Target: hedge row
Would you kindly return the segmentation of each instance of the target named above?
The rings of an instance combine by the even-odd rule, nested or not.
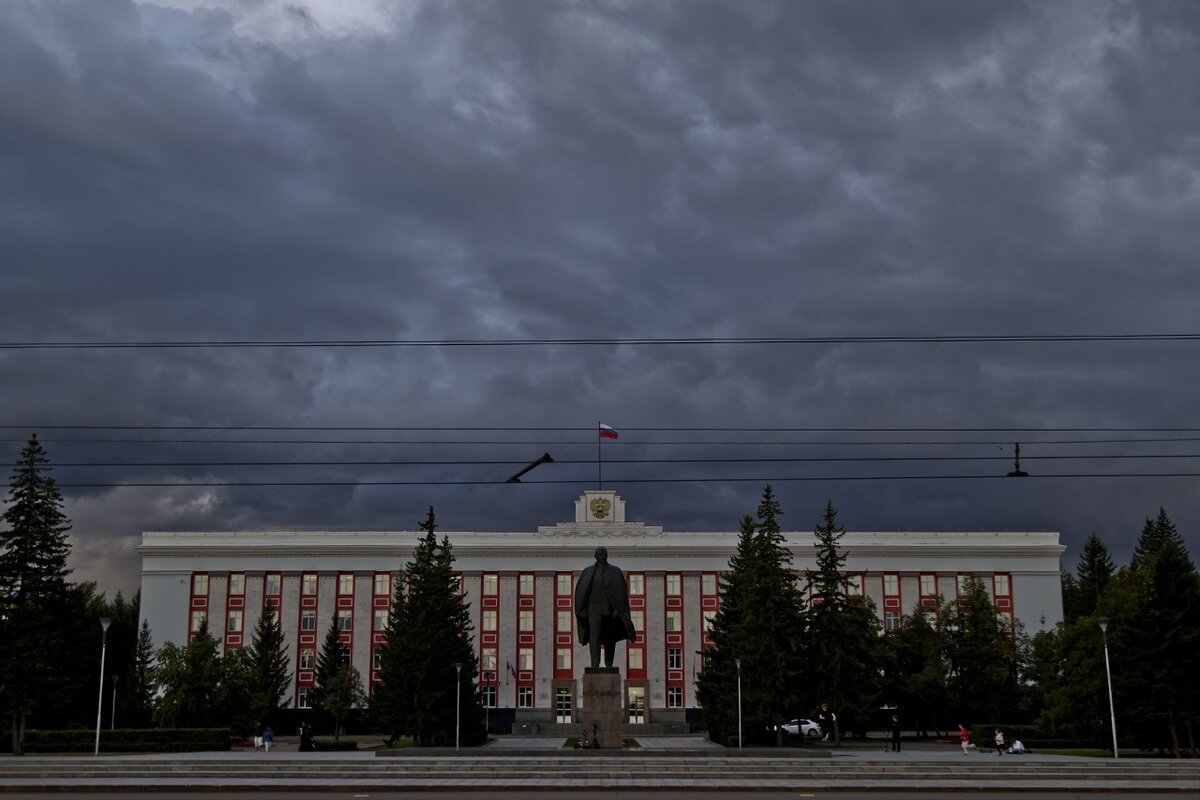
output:
[[[222,751],[230,749],[231,733],[227,728],[204,729],[164,729],[134,729],[100,730],[100,751],[105,753]],[[93,752],[95,745],[95,730],[27,730],[25,738],[25,752],[30,753],[60,753]]]
[[[1004,733],[1006,747],[1011,745],[1014,740],[1020,739],[1027,748],[1088,749],[1099,748],[1103,749],[1104,743],[1089,739],[1088,740],[1056,738],[1045,736],[1035,725],[1021,724],[1004,724],[991,723],[974,725],[971,730],[972,742],[982,749],[994,747],[994,736],[997,729]]]

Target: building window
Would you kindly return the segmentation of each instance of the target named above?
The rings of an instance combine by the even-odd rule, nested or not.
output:
[[[206,574],[197,574],[193,576],[192,596],[207,596],[209,592],[209,576]]]
[[[681,594],[681,575],[677,573],[668,573],[665,577],[665,591],[668,596],[677,596]]]
[[[352,610],[348,609],[341,609],[337,611],[337,627],[338,631],[343,632],[351,631],[353,622],[352,617]]]
[[[530,596],[534,594],[534,575],[530,573],[521,573],[519,576],[519,594],[523,596]]]
[[[191,612],[190,632],[194,633],[198,632],[205,624],[207,619],[207,612],[200,610],[195,610]]]
[[[645,615],[643,610],[637,609],[630,611],[630,618],[633,623],[636,635],[638,640],[643,640],[646,634],[645,625]]]
[[[886,611],[884,615],[884,629],[889,632],[894,632],[900,630],[900,612],[896,611]]]
[[[705,633],[707,634],[711,632],[712,626],[716,616],[717,612],[713,610],[704,610],[702,614],[703,620],[703,628]]]
[[[227,615],[227,633],[240,633],[243,628],[243,611],[239,609],[230,609]]]
[[[314,665],[314,650],[311,648],[305,648],[300,651],[299,666],[300,670],[306,670],[313,669]]]
[[[519,611],[519,631],[524,632],[532,632],[534,629],[534,613],[532,609],[523,609]]]
[[[668,610],[665,617],[666,621],[666,632],[680,632],[682,629],[682,613],[678,610]]]
[[[628,580],[628,584],[629,594],[633,596],[639,596],[644,595],[645,591],[644,586],[644,575],[639,573],[632,573],[627,576]]]
[[[264,585],[264,594],[268,596],[273,596],[281,594],[281,575],[277,573],[270,573],[265,576]]]
[[[859,596],[863,594],[863,579],[861,574],[851,574],[846,577],[846,593],[851,596]]]
[[[482,576],[482,594],[485,596],[498,596],[498,575],[494,573],[487,573]]]
[[[572,652],[571,648],[563,647],[556,648],[556,668],[559,670],[570,670],[572,666]]]
[[[297,707],[305,709],[310,708],[309,695],[309,689],[305,688],[299,689]]]
[[[372,669],[376,671],[380,670],[382,666],[384,647],[376,647],[372,652]]]
[[[682,648],[669,648],[667,652],[667,668],[671,670],[682,670]]]
[[[387,629],[389,620],[389,609],[374,609],[373,620],[374,630],[379,631],[383,631]]]
[[[523,647],[518,649],[518,669],[522,671],[531,671],[534,667],[534,652],[533,648]]]
[[[888,573],[883,576],[884,595],[894,596],[899,594],[899,575],[892,573]]]
[[[481,648],[480,661],[480,666],[482,670],[489,671],[495,671],[497,668],[497,652],[495,648]]]
[[[556,594],[560,596],[570,596],[572,593],[572,575],[569,573],[561,573],[556,576]]]
[[[489,685],[483,687],[481,692],[483,705],[486,708],[497,708],[497,686]]]
[[[679,686],[669,686],[667,689],[667,708],[683,708],[683,688]]]
[[[354,595],[354,578],[353,574],[338,574],[338,589],[337,593],[340,595]]]
[[[345,666],[350,664],[351,660],[351,652],[349,648],[341,647],[339,650],[339,659],[340,665]]]
[[[999,574],[994,576],[994,592],[996,596],[1007,596],[1011,594],[1009,576],[1006,574]]]
[[[301,624],[300,626],[302,631],[316,631],[316,612],[313,610],[306,610],[301,612]]]
[[[930,574],[921,574],[919,579],[920,581],[920,595],[923,597],[932,597],[937,595],[936,579],[936,575]]]
[[[236,596],[244,595],[245,591],[245,577],[244,573],[232,573],[229,577],[229,594]]]
[[[712,573],[704,573],[701,579],[703,595],[717,595],[717,575]]]
[[[572,629],[572,621],[573,613],[569,610],[561,609],[557,611],[557,617],[556,630],[560,632],[570,632]]]
[[[391,579],[391,575],[387,573],[379,573],[374,576],[374,595],[381,596],[390,595]]]
[[[938,614],[934,611],[923,611],[922,614],[929,626],[936,629],[938,622]]]
[[[627,648],[628,659],[628,670],[640,670],[644,668],[644,652],[643,648],[637,647]]]
[[[529,686],[518,686],[518,708],[533,708],[533,687]]]
[[[495,632],[497,629],[497,611],[494,609],[486,609],[482,610],[481,625],[482,630],[488,632]]]
[[[306,573],[302,575],[301,586],[301,594],[307,596],[311,596],[317,594],[318,576],[314,573]]]
[[[969,575],[959,574],[957,577],[957,593],[960,598],[967,593],[968,583],[972,576]]]

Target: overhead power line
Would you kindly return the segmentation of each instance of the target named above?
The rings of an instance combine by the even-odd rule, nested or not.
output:
[[[9,350],[165,349],[304,348],[501,348],[626,346],[803,345],[954,344],[1039,343],[1187,342],[1200,340],[1200,333],[1149,333],[1145,334],[1055,334],[832,336],[766,337],[605,337],[494,339],[451,338],[441,339],[393,339],[235,340],[55,341],[18,341],[0,342],[0,349]]]
[[[228,488],[251,487],[347,487],[370,486],[454,486],[511,485],[504,479],[494,480],[358,481],[293,481],[235,482],[202,482],[72,483],[56,484],[62,488]],[[941,475],[814,476],[700,477],[618,479],[611,482],[618,484],[716,483],[855,482],[942,480],[1012,480],[1001,474]],[[1200,472],[1181,473],[1068,473],[1028,476],[1020,481],[1074,479],[1199,478]],[[541,480],[520,482],[521,486],[544,485],[590,485],[595,482],[588,479],[573,480]]]

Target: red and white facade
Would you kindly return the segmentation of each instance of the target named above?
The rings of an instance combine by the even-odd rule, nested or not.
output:
[[[637,639],[618,647],[632,723],[682,721],[686,709],[695,708],[695,681],[702,664],[695,653],[710,645],[706,625],[719,608],[720,577],[736,547],[738,532],[671,532],[626,518],[625,502],[612,491],[589,491],[575,501],[575,519],[527,532],[447,531],[454,549],[463,599],[471,608],[483,696],[493,707],[516,709],[517,721],[573,722],[581,693],[579,685],[589,655],[575,640],[574,586],[597,545],[607,546],[610,562],[625,570]],[[313,680],[317,655],[332,619],[346,654],[368,683],[375,680],[397,572],[410,559],[419,534],[412,532],[150,532],[143,534],[142,611],[156,642],[184,642],[203,619],[227,649],[245,646],[263,608],[270,604],[280,616],[296,673],[291,703],[304,705]],[[1020,619],[1031,632],[1052,626],[1062,619],[1059,560],[1063,550],[1057,532],[846,532],[846,590],[872,599],[884,629],[894,628],[916,609],[936,615],[938,599],[954,601],[968,576],[982,579],[1001,614],[1014,623]],[[813,566],[813,533],[806,531],[784,534],[798,574]]]

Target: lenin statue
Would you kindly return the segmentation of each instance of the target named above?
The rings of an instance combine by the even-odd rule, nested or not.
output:
[[[608,564],[606,547],[597,547],[594,554],[596,563],[583,571],[576,588],[575,605],[579,642],[590,646],[591,667],[598,668],[601,664],[601,646],[603,646],[605,667],[613,667],[616,642],[624,640],[633,640],[636,634],[630,615],[627,589],[623,573],[618,567]]]

